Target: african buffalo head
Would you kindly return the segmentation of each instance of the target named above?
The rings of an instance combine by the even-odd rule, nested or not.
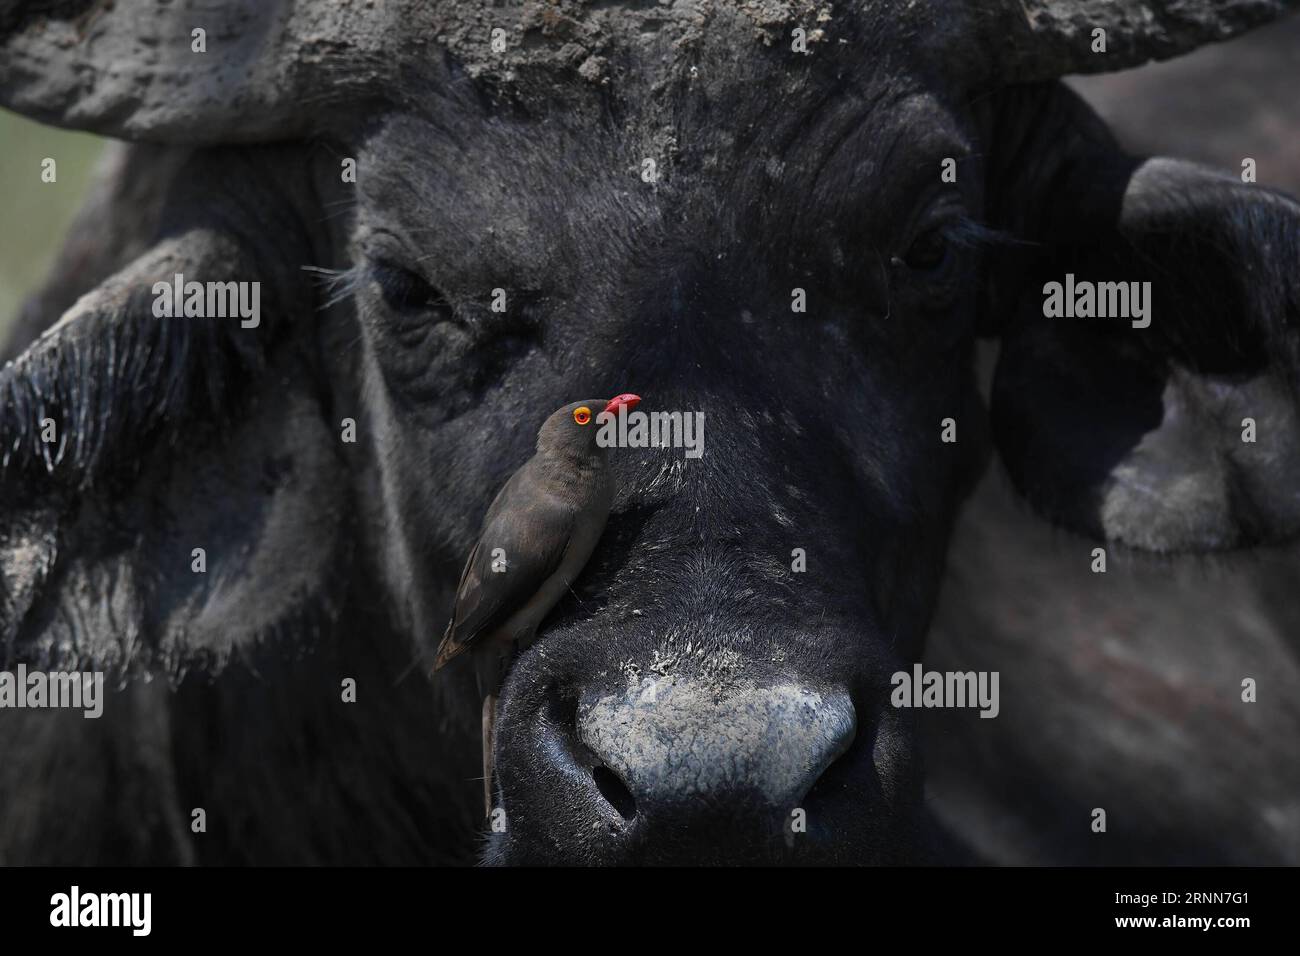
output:
[[[9,660],[182,674],[310,645],[331,662],[330,680],[367,673],[364,694],[401,696],[377,734],[402,760],[442,768],[383,811],[411,821],[411,840],[434,840],[422,818],[470,820],[477,792],[470,677],[452,668],[429,688],[419,678],[447,619],[459,567],[495,490],[528,456],[545,416],[575,398],[635,390],[649,410],[705,415],[703,455],[668,447],[617,450],[618,497],[605,534],[578,585],[508,670],[495,739],[499,805],[485,853],[489,861],[909,861],[930,853],[911,712],[891,704],[891,675],[919,661],[956,509],[996,448],[1018,489],[1051,520],[1098,537],[1165,553],[1247,545],[1296,531],[1297,231],[1297,204],[1229,173],[1125,155],[1058,76],[1120,69],[1233,35],[1279,14],[1286,3],[939,2],[361,3],[63,3],[37,14],[0,2],[0,103],[41,120],[171,148],[136,161],[159,198],[146,241],[94,283],[69,275],[78,299],[0,374],[4,512],[0,512],[0,629]],[[1044,287],[1069,282],[1149,283],[1149,322],[1044,315]],[[158,316],[156,283],[260,283],[260,317]],[[972,350],[979,335],[1002,343],[988,411],[977,392]],[[1242,418],[1268,423],[1268,442],[1241,443]]]

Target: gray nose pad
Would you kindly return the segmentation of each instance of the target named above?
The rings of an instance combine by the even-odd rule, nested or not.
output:
[[[794,683],[720,689],[706,681],[669,677],[646,683],[625,693],[583,699],[578,710],[579,739],[605,765],[592,772],[602,796],[626,819],[642,817],[668,822],[668,818],[704,813],[788,810],[796,806],[832,762],[850,747],[856,732],[856,714],[846,691],[814,689]]]

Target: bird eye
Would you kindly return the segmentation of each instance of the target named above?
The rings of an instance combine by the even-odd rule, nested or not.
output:
[[[589,408],[585,406],[581,406],[573,411],[573,417],[576,424],[581,425],[585,425],[589,423],[591,419],[591,412]]]

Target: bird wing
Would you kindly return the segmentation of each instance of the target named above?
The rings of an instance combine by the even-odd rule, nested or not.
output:
[[[489,510],[482,534],[470,554],[460,579],[453,616],[437,652],[434,671],[459,654],[478,638],[490,634],[530,600],[560,565],[575,526],[576,509],[544,493],[530,493],[523,469],[506,484]],[[498,548],[504,552],[505,571],[493,571],[494,553]]]

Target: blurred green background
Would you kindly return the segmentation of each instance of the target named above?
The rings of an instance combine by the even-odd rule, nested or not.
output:
[[[107,141],[99,137],[46,127],[0,110],[0,342],[5,338],[23,298],[40,283],[59,248],[63,236],[85,194],[93,166]],[[57,182],[45,183],[41,177],[41,162],[46,157],[55,159]]]

